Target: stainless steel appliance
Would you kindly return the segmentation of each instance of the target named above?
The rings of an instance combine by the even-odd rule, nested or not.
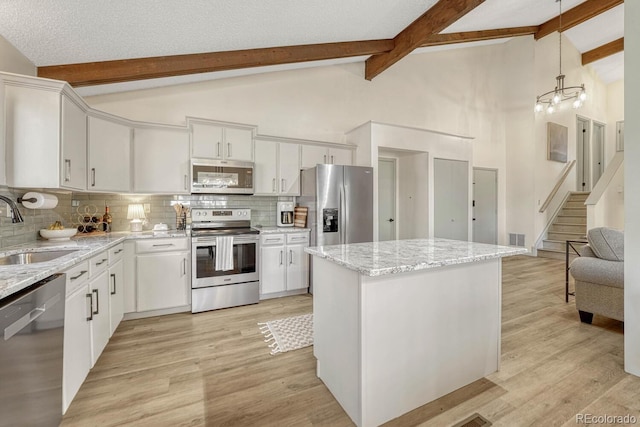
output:
[[[294,202],[277,202],[277,226],[282,227],[292,227],[294,224]]]
[[[308,225],[311,229],[310,246],[316,246],[368,242],[373,241],[373,169],[369,167],[333,165],[320,164],[315,167],[301,171],[301,197],[297,198],[298,205],[308,207]]]
[[[62,416],[62,389],[65,294],[66,278],[64,274],[55,274],[5,299],[0,302],[0,331],[4,334],[0,344],[0,426],[59,426]]]
[[[192,179],[191,188],[191,193],[230,194],[253,194],[254,190],[254,164],[250,162],[220,160],[202,159],[194,159],[191,159],[191,175]]]
[[[251,209],[231,209],[191,208],[192,222],[192,313],[256,303],[259,301],[259,275],[258,252],[259,232],[250,228]],[[220,256],[223,248],[218,247],[225,244],[233,247],[225,248],[232,251],[234,262],[225,269],[216,267],[216,257]],[[218,239],[224,237],[232,237],[232,244],[225,239]]]

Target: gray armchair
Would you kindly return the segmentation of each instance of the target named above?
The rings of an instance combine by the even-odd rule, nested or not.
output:
[[[605,227],[599,227],[588,231],[588,244],[581,249],[581,256],[573,261],[570,266],[570,271],[575,280],[575,301],[581,321],[591,324],[594,313],[624,322],[624,237],[623,232]]]

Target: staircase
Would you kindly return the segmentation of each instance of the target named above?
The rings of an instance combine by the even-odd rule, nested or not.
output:
[[[554,219],[549,229],[547,238],[543,240],[542,247],[537,249],[537,256],[546,258],[565,259],[566,240],[586,240],[586,207],[584,203],[590,193],[588,192],[572,192],[563,205],[558,214]],[[581,245],[573,245],[578,248]],[[575,257],[574,253],[571,258]]]

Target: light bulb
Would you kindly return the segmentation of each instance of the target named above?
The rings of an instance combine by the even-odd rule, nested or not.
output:
[[[553,106],[553,105],[550,104],[547,108],[546,111],[547,114],[552,114],[555,110]]]
[[[573,103],[573,108],[576,109],[580,108],[582,105],[582,101],[580,99],[576,99]]]
[[[534,108],[534,111],[537,113],[542,112],[544,108],[542,104],[539,102],[537,102]]]
[[[586,90],[582,89],[579,95],[580,102],[581,101],[585,101],[587,98]]]
[[[553,100],[553,104],[558,104],[560,102],[561,98],[559,94],[557,92],[553,97],[552,102]]]

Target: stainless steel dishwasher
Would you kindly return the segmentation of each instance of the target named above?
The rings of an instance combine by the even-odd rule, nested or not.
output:
[[[15,294],[0,301],[0,332],[3,336],[0,340],[0,426],[59,426],[62,415],[62,391],[65,289],[65,274],[55,274]]]

